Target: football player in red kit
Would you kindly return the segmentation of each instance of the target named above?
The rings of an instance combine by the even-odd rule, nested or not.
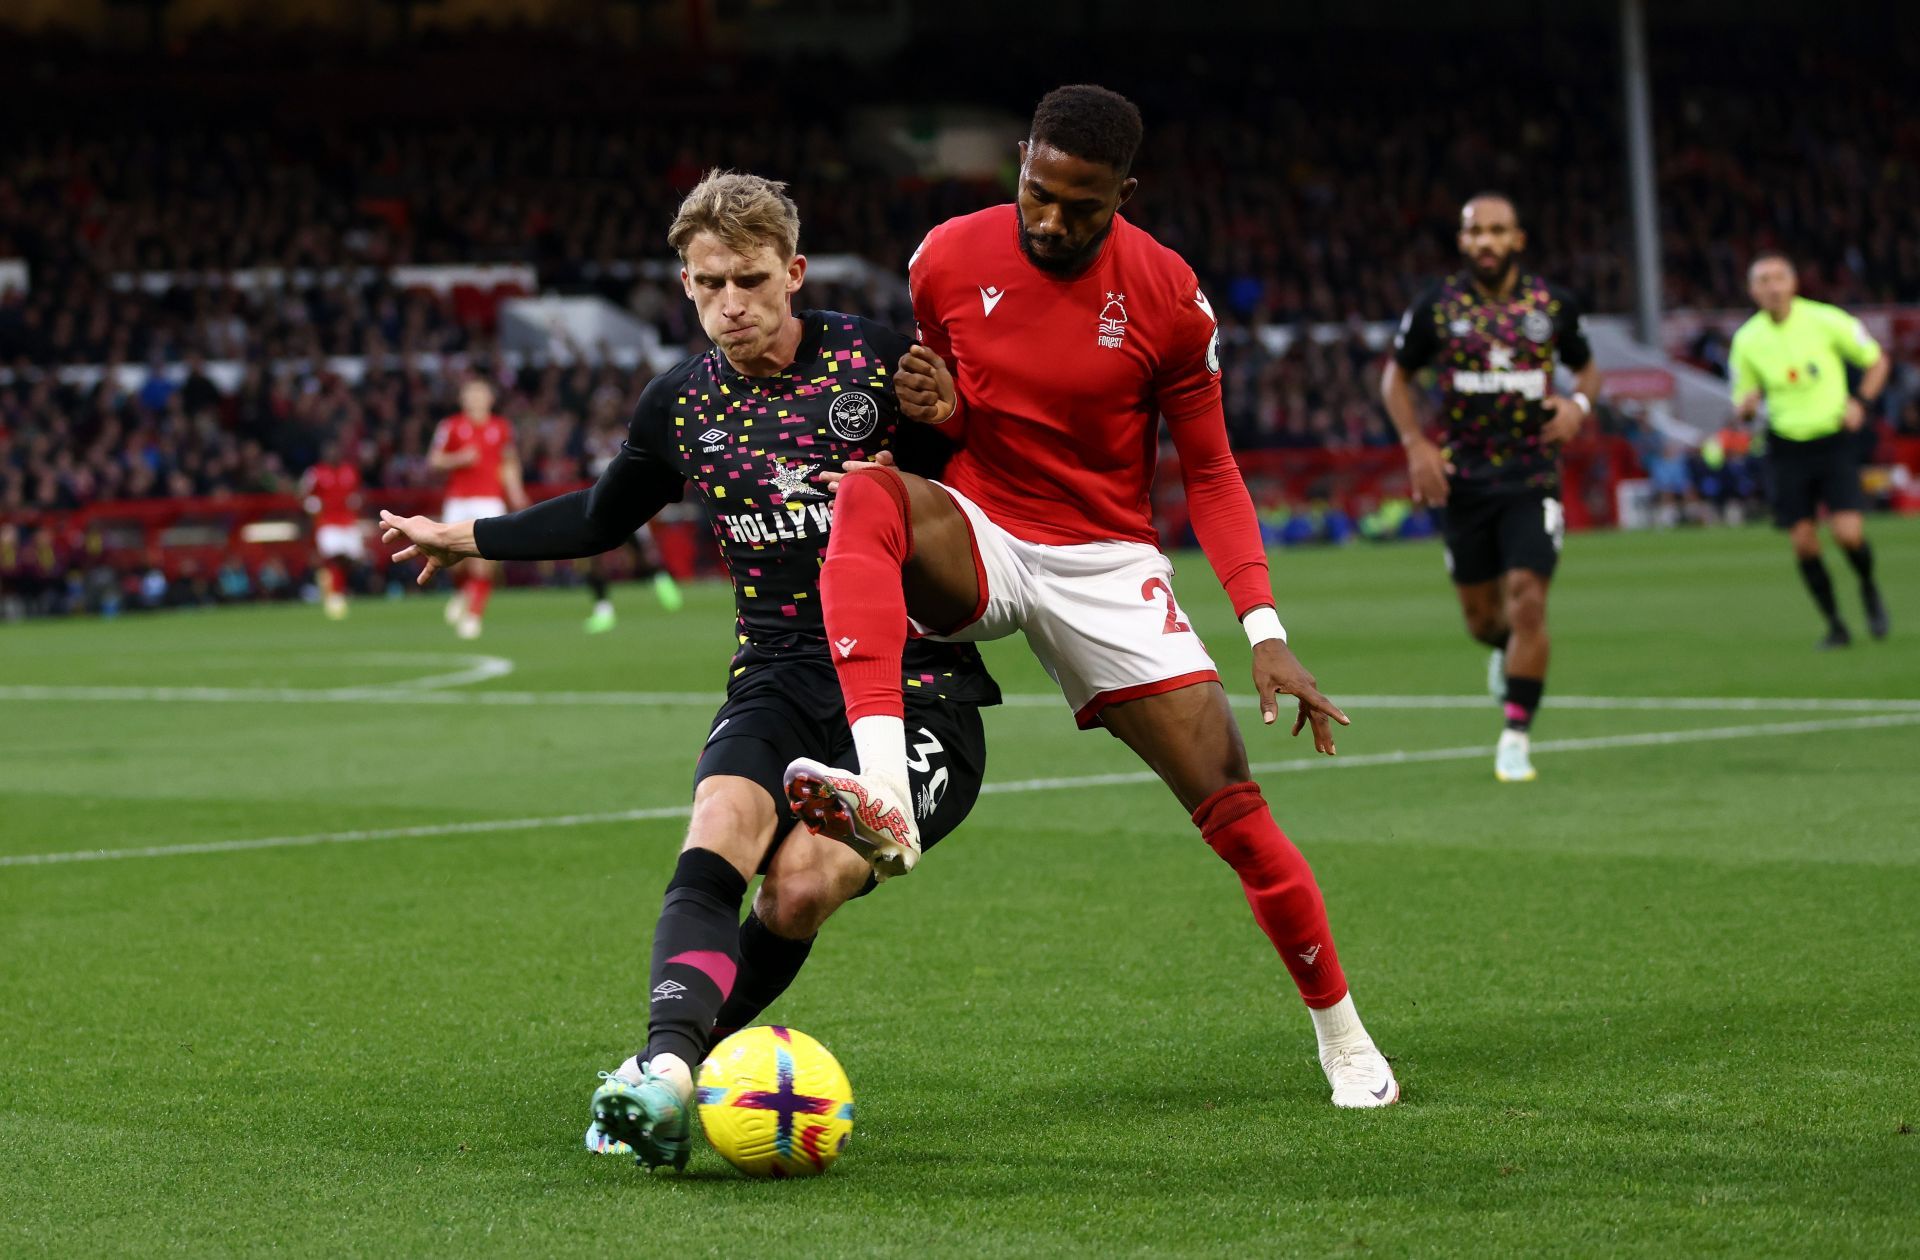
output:
[[[461,412],[442,421],[435,431],[429,456],[431,467],[450,473],[442,519],[458,521],[504,515],[510,508],[517,511],[528,505],[510,423],[493,412],[494,391],[486,381],[474,377],[461,386]],[[462,639],[477,639],[498,568],[496,561],[475,559],[465,562],[458,577],[460,585],[447,608],[447,619]]]
[[[313,517],[315,549],[318,557],[316,576],[327,617],[336,621],[346,617],[349,565],[365,564],[365,545],[359,517],[361,480],[357,466],[342,457],[338,441],[328,441],[323,448],[320,462],[309,469],[302,479],[301,490],[305,510]]]
[[[865,463],[834,479],[836,522],[821,575],[824,618],[860,766],[857,773],[801,758],[788,767],[787,794],[803,821],[862,853],[882,876],[905,874],[919,859],[902,718],[901,653],[909,633],[968,642],[1023,632],[1083,728],[1106,726],[1168,784],[1209,846],[1237,872],[1254,916],[1286,964],[1310,1012],[1335,1106],[1380,1108],[1398,1100],[1399,1084],[1358,1017],[1334,945],[1320,891],[1306,860],[1278,827],[1251,774],[1245,747],[1211,657],[1174,599],[1171,562],[1159,552],[1148,501],[1162,416],[1178,452],[1194,531],[1247,630],[1264,720],[1277,719],[1277,693],[1297,698],[1294,733],[1311,725],[1317,751],[1334,753],[1333,723],[1347,723],[1287,646],[1250,497],[1226,440],[1214,314],[1189,265],[1117,213],[1137,185],[1128,172],[1143,131],[1137,108],[1113,91],[1085,85],[1059,88],[1041,101],[1021,153],[1018,201],[951,220],[933,229],[910,262],[910,288],[921,339],[896,380],[904,415],[939,427],[961,445],[940,483]]]

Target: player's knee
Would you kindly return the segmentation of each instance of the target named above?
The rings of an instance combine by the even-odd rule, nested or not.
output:
[[[1864,540],[1863,521],[1859,515],[1851,513],[1844,513],[1833,516],[1830,527],[1833,537],[1841,546],[1850,550],[1857,550]]]
[[[822,872],[781,872],[778,877],[764,880],[755,900],[755,913],[768,928],[778,935],[791,940],[804,940],[812,938],[847,898]]]
[[[1467,629],[1471,638],[1484,645],[1496,648],[1504,647],[1510,634],[1507,624],[1502,616],[1485,612],[1476,612],[1467,615]]]
[[[1506,603],[1506,620],[1513,630],[1523,633],[1536,633],[1544,629],[1546,618],[1546,595],[1543,586],[1536,580],[1523,580],[1515,582],[1509,591]]]
[[[850,513],[866,519],[879,518],[907,521],[911,508],[906,486],[900,473],[889,467],[871,467],[849,473],[837,484],[835,516],[843,520]]]

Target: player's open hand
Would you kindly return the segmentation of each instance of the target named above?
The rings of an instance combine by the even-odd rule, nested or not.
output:
[[[902,415],[913,422],[936,425],[943,424],[952,417],[956,406],[957,392],[952,374],[943,360],[926,346],[916,344],[909,349],[899,363],[895,380],[896,394]]]
[[[1542,426],[1541,435],[1544,441],[1557,445],[1562,445],[1572,440],[1578,433],[1586,418],[1586,413],[1579,403],[1570,397],[1557,395],[1546,400],[1544,406],[1552,413],[1551,418]]]
[[[1843,411],[1843,427],[1850,432],[1858,432],[1863,426],[1866,419],[1866,412],[1864,404],[1856,397],[1849,397]]]
[[[1290,734],[1297,736],[1304,727],[1311,725],[1316,751],[1330,756],[1336,753],[1332,724],[1350,725],[1350,718],[1317,689],[1315,678],[1280,639],[1268,639],[1253,648],[1253,674],[1264,722],[1271,726],[1278,718],[1277,694],[1296,696],[1298,707]]]
[[[425,561],[415,582],[422,586],[427,585],[436,574],[478,554],[472,543],[472,522],[445,524],[423,516],[400,517],[383,510],[380,514],[383,543],[390,546],[404,542],[409,545],[391,555],[394,562],[403,562],[418,558]]]
[[[844,462],[841,470],[820,472],[814,479],[829,494],[836,494],[840,482],[849,474],[869,468],[881,467],[890,468],[897,466],[891,451],[881,450],[870,460],[849,460]]]
[[[1414,501],[1435,507],[1444,507],[1448,498],[1448,479],[1455,471],[1455,467],[1435,443],[1423,437],[1407,447],[1410,484]]]

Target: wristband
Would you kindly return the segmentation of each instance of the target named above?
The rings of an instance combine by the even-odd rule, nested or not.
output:
[[[1262,606],[1249,611],[1241,620],[1251,646],[1257,646],[1263,642],[1276,639],[1283,643],[1287,642],[1286,632],[1273,606]]]
[[[1577,391],[1570,396],[1579,405],[1586,416],[1591,417],[1593,410],[1592,400],[1583,392]]]

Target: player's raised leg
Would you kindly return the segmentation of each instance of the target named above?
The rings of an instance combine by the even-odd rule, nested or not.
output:
[[[705,1051],[716,1017],[733,992],[740,969],[738,950],[740,908],[749,880],[770,843],[777,823],[774,801],[758,782],[733,775],[712,775],[697,787],[687,838],[664,897],[653,940],[650,980],[649,1033],[645,1049],[604,1077],[591,1102],[595,1128],[612,1140],[626,1143],[644,1165],[684,1167],[690,1150],[690,1118],[695,1069]]]
[[[1218,682],[1206,682],[1113,705],[1102,710],[1102,722],[1160,776],[1191,815],[1205,842],[1236,872],[1255,919],[1289,971],[1313,1019],[1322,1064],[1337,1107],[1381,1108],[1398,1100],[1400,1088],[1384,1056],[1378,1051],[1357,1014],[1341,967],[1319,886],[1305,857],[1281,830],[1251,775],[1244,744],[1224,690]]]
[[[792,763],[787,774],[788,797],[795,814],[812,829],[850,846],[868,860],[881,878],[908,873],[918,861],[920,845],[909,794],[901,675],[911,601],[914,618],[944,631],[958,628],[977,616],[982,600],[969,524],[952,498],[935,483],[884,466],[868,466],[837,481],[834,526],[821,572],[822,611],[860,767],[855,771],[802,758]]]

